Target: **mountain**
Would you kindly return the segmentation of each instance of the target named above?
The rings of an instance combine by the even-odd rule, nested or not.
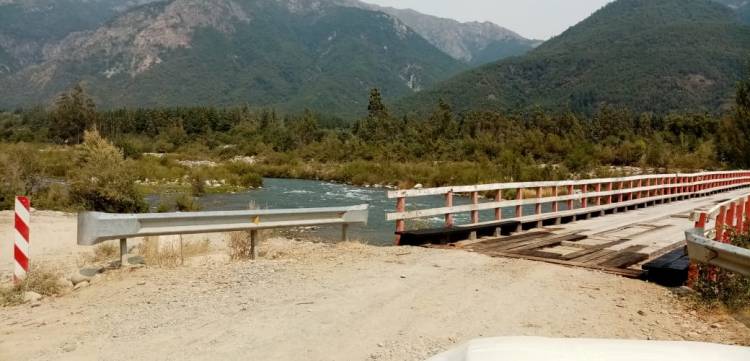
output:
[[[740,21],[745,23],[750,24],[750,0],[714,0],[721,3],[727,6],[736,11],[739,17]]]
[[[132,0],[128,1],[114,0],[0,0],[0,75],[9,73],[42,60],[44,47],[59,41],[73,32],[95,29],[119,12],[146,1],[147,0]]]
[[[432,45],[398,19],[380,12],[339,5],[332,1],[308,0],[172,0],[135,6],[115,15],[100,26],[80,23],[80,31],[70,32],[57,42],[46,42],[41,51],[42,59],[0,77],[0,107],[12,107],[51,101],[57,95],[80,81],[102,107],[139,106],[220,105],[248,104],[254,106],[271,106],[286,110],[314,109],[331,114],[348,115],[365,110],[369,88],[379,87],[387,97],[393,98],[416,92],[465,69],[465,65],[453,59]]]
[[[512,31],[490,22],[464,22],[423,14],[410,9],[399,9],[374,5],[355,0],[339,0],[340,4],[383,12],[394,16],[416,31],[432,44],[454,58],[475,66],[526,53],[539,45],[541,41],[527,39]]]
[[[619,0],[605,6],[590,17],[557,37],[546,42],[525,56],[498,62],[461,74],[429,90],[400,101],[399,108],[403,110],[430,110],[441,97],[459,110],[516,110],[539,106],[552,110],[572,110],[587,113],[604,104],[625,106],[637,111],[669,112],[674,111],[722,111],[732,102],[735,84],[742,75],[750,58],[750,28],[737,22],[735,13],[729,8],[707,0]]]

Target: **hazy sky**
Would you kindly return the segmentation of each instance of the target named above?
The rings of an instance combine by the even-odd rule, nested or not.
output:
[[[545,40],[553,36],[558,35],[571,26],[575,25],[612,0],[363,0],[371,3],[399,8],[410,8],[427,14],[456,19],[462,21],[491,21],[497,24],[510,29],[528,38]]]

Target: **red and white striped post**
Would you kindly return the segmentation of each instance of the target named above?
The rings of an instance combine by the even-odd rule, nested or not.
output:
[[[25,278],[29,270],[30,246],[29,247],[30,223],[30,203],[28,198],[19,196],[15,201],[15,222],[14,253],[15,265],[13,278],[15,283],[18,283]]]

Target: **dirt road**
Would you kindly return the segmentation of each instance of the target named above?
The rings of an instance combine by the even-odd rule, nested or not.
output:
[[[0,309],[0,360],[421,360],[464,341],[479,337],[520,335],[705,341],[750,344],[750,329],[726,316],[687,310],[688,304],[663,287],[591,271],[519,260],[497,259],[465,252],[407,248],[382,248],[353,244],[331,245],[275,239],[262,245],[263,260],[255,262],[228,262],[220,242],[212,254],[195,257],[188,265],[174,269],[146,268],[110,273],[88,287],[59,298],[45,298],[39,307],[22,306]],[[63,217],[56,227],[75,227]],[[72,241],[57,239],[56,244],[63,249]],[[69,235],[69,229],[58,234]]]

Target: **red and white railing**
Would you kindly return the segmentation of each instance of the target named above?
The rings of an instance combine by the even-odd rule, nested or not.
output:
[[[699,209],[694,211],[691,215],[691,220],[695,221],[695,229],[702,229],[706,236],[716,241],[724,243],[729,243],[729,236],[731,232],[746,233],[750,230],[750,193],[721,203],[709,209]]]
[[[489,223],[505,220],[514,220],[523,223],[537,222],[537,226],[541,226],[544,221],[554,219],[557,224],[562,218],[582,216],[587,218],[596,213],[604,214],[608,211],[615,212],[623,208],[647,204],[701,196],[717,192],[726,191],[750,185],[750,171],[737,171],[711,172],[685,174],[663,174],[645,175],[617,178],[492,184],[392,191],[388,192],[388,197],[397,200],[396,211],[386,215],[387,220],[396,222],[396,245],[400,240],[400,233],[405,231],[405,220],[443,216],[445,227],[455,226],[453,215],[459,213],[471,213],[470,225],[481,225],[479,218],[479,211],[494,210],[494,220]],[[407,210],[407,198],[424,196],[444,196],[446,206],[438,208]],[[471,198],[471,204],[454,206],[454,198],[455,194],[468,194]],[[495,193],[494,200],[487,202],[480,202],[480,193]],[[514,217],[503,219],[502,208],[514,207]],[[503,199],[503,192],[513,194],[513,199]],[[532,205],[534,210],[526,214],[524,208]],[[545,204],[549,205],[545,211]]]

